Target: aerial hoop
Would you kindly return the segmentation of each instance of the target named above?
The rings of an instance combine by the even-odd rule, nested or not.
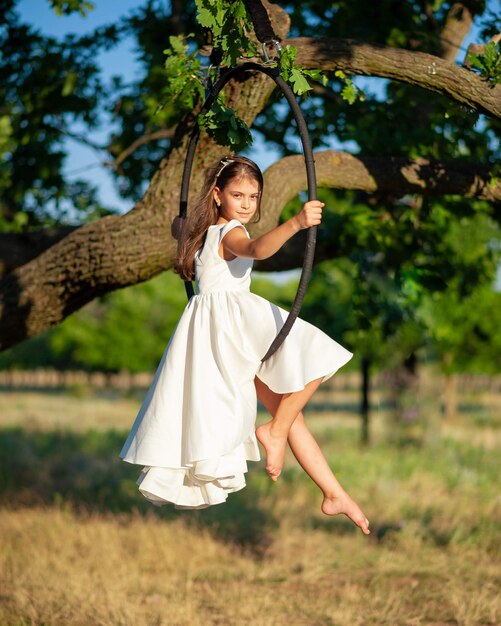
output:
[[[302,145],[306,170],[309,200],[317,200],[316,176],[310,138],[306,124],[300,108],[291,89],[282,78],[278,67],[270,67],[251,62],[246,62],[224,72],[212,88],[200,112],[203,116],[209,111],[217,96],[227,83],[237,75],[250,71],[255,71],[263,73],[270,77],[280,89],[285,97],[295,118]],[[303,266],[297,292],[293,304],[284,324],[278,333],[262,360],[263,363],[276,352],[286,338],[299,314],[311,275],[315,250],[317,227],[313,226],[308,229]],[[197,123],[192,132],[185,161],[181,188],[179,218],[186,218],[190,178],[196,147],[200,134],[200,130]],[[184,281],[188,299],[194,295],[194,289],[191,281]]]

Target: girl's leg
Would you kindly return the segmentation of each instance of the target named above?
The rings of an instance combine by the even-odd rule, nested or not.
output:
[[[293,424],[288,438],[289,444],[296,458],[305,471],[319,487],[324,495],[322,510],[326,515],[334,515],[342,513],[349,517],[365,534],[369,534],[369,522],[357,504],[344,490],[332,472],[317,442],[307,427],[303,416],[301,413]]]
[[[360,527],[365,534],[369,534],[369,522],[359,507],[344,490],[335,477],[315,439],[307,427],[302,413],[299,413],[292,425],[288,438],[289,444],[297,460],[306,472],[318,486],[324,494],[324,499],[322,505],[322,511],[328,515],[344,514]],[[255,383],[259,399],[270,413],[274,415],[280,403],[281,396],[272,391],[256,377]]]
[[[267,457],[267,462],[266,469],[272,480],[276,481],[280,475],[284,462],[287,439],[291,428],[294,421],[320,384],[322,377],[307,384],[304,389],[296,392],[280,395],[276,394],[279,399],[279,403],[274,413],[272,413],[273,419],[269,422],[256,429],[256,436],[265,449]],[[265,385],[256,378],[258,384]]]

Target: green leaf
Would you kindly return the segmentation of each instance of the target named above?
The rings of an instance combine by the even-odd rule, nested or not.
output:
[[[472,53],[468,54],[468,60],[473,67],[477,69],[480,75],[488,81],[492,87],[501,83],[501,53],[495,43],[492,41],[484,46],[483,54],[479,55]]]
[[[247,14],[245,6],[243,2],[237,2],[235,6],[234,13],[234,18],[244,20],[247,16]]]
[[[493,68],[496,61],[498,55],[496,45],[491,41],[485,45],[484,50],[484,55],[486,65],[488,69]]]
[[[180,55],[184,54],[188,47],[184,43],[184,37],[178,36],[169,36],[169,42],[171,50],[165,51],[164,49],[164,53],[170,53],[170,54],[174,53]]]
[[[473,53],[469,53],[467,57],[468,61],[473,65],[481,69],[483,69],[484,68],[484,64],[480,58],[479,57],[479,56]]]
[[[198,123],[201,130],[203,130],[220,145],[229,147],[236,152],[240,151],[252,144],[252,136],[249,129],[243,120],[237,117],[234,111],[225,106],[222,93],[220,94],[210,110],[207,114],[198,116]]]
[[[342,89],[341,94],[342,98],[348,102],[349,104],[353,104],[356,101],[357,97],[356,90],[355,86],[351,83],[352,84],[348,84]]]
[[[217,21],[213,14],[208,9],[204,8],[200,8],[197,15],[197,19],[201,26],[207,28],[212,29],[217,26]]]
[[[292,84],[294,93],[301,95],[312,89],[302,73],[300,72],[298,68],[293,68],[290,75],[290,80]]]
[[[66,75],[64,83],[62,89],[62,96],[65,97],[72,94],[77,84],[78,76],[76,72],[69,71]]]
[[[50,0],[53,9],[57,15],[69,15],[77,11],[82,17],[85,17],[89,11],[95,8],[94,4],[85,0]]]
[[[256,44],[247,34],[252,28],[243,0],[234,0],[230,2],[214,2],[214,0],[196,0],[198,12],[197,19],[202,26],[211,30],[214,48],[220,48],[223,52],[222,66],[234,66],[240,57],[255,56],[257,52]]]
[[[219,27],[223,26],[226,12],[224,8],[219,8],[217,11],[216,15],[215,22]]]

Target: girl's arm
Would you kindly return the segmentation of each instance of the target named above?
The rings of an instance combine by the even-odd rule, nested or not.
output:
[[[222,239],[222,246],[226,256],[233,255],[246,258],[253,258],[259,260],[269,258],[274,254],[294,235],[301,230],[321,223],[322,209],[324,203],[317,200],[306,202],[301,211],[284,223],[255,240],[251,239],[239,228],[234,228]]]

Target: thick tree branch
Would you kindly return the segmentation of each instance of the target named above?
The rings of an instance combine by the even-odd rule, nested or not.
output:
[[[23,233],[0,233],[0,276],[4,276],[12,271],[16,268],[39,256],[43,252],[74,231],[78,227],[66,226],[52,227],[31,232]]]
[[[357,157],[344,152],[330,151],[315,152],[315,162],[318,186],[327,188],[363,190],[368,193],[387,192],[397,198],[408,194],[431,195],[458,195],[464,197],[484,199],[494,203],[501,203],[501,182],[490,183],[489,167],[454,161],[445,162],[421,158],[415,160],[402,157]],[[283,158],[266,170],[266,185],[273,193],[266,197],[266,210],[274,215],[279,214],[286,202],[306,188],[306,177],[302,156],[295,155]]]
[[[0,282],[0,317],[0,344],[4,348],[54,325],[98,295],[148,279],[173,265],[176,245],[170,234],[170,226],[177,211],[178,198],[171,193],[166,197],[165,178],[169,179],[168,189],[178,189],[182,160],[179,153],[169,160],[173,168],[155,176],[145,198],[130,212],[123,216],[108,216],[77,229],[36,258],[13,271]],[[401,158],[358,158],[342,152],[324,151],[315,154],[319,186],[363,190],[367,192],[388,191],[395,195],[414,194],[432,195],[453,194],[499,202],[501,198],[501,183],[489,186],[487,169],[469,164],[433,162],[423,159],[413,160]],[[252,231],[253,236],[258,236],[276,225],[285,202],[307,187],[302,156],[290,156],[269,167],[265,174],[264,216]],[[271,259],[256,265],[258,269],[286,269],[300,265],[303,245],[301,237],[296,237],[278,254]],[[318,248],[317,261],[333,255],[329,241],[325,239]],[[0,239],[2,251],[6,242],[13,243],[12,235],[3,235]],[[199,154],[205,155],[210,152],[208,144]],[[51,235],[56,238],[62,234],[56,232]],[[30,254],[24,246],[24,254]]]
[[[501,181],[491,186],[488,168],[457,162],[443,162],[420,159],[413,160],[400,157],[355,157],[344,152],[325,151],[315,153],[315,162],[318,186],[323,188],[356,189],[371,193],[388,192],[397,197],[409,194],[417,194],[424,196],[456,195],[486,199],[501,206]],[[262,201],[267,210],[259,225],[259,234],[275,226],[284,204],[307,187],[303,156],[288,156],[269,167],[265,173],[265,196]],[[256,270],[271,271],[292,269],[302,265],[305,234],[301,233],[290,241],[272,258],[256,263]],[[315,262],[344,255],[347,251],[333,247],[331,238],[325,237],[317,242]]]
[[[390,193],[394,198],[409,194],[432,195],[454,195],[482,199],[495,203],[501,203],[501,183],[490,184],[489,168],[468,163],[431,161],[427,159],[414,159],[383,157],[356,157],[344,152],[324,151],[315,153],[316,169],[319,187],[357,190],[369,193]],[[302,156],[288,156],[273,165],[265,173],[266,189],[274,191],[265,195],[266,215],[262,216],[259,232],[276,225],[281,211],[285,203],[307,187]],[[64,226],[24,234],[0,233],[0,277],[37,257],[44,251],[74,231],[77,227]]]
[[[297,63],[308,68],[317,68],[325,70],[335,70],[340,69],[350,74],[382,77],[408,83],[443,95],[470,108],[492,117],[501,118],[501,85],[493,87],[474,73],[433,55],[375,44],[364,43],[349,39],[309,38],[288,38],[285,43],[298,47]]]
[[[161,162],[143,199],[126,215],[105,217],[75,230],[32,260],[15,269],[0,281],[0,350],[58,324],[66,317],[99,295],[149,279],[172,266],[177,246],[170,233],[172,222],[178,210],[180,181],[190,128],[194,121],[192,115],[177,127],[169,157]],[[290,39],[299,49],[298,62],[308,67],[344,70],[348,73],[380,76],[408,82],[443,94],[476,110],[498,117],[501,107],[499,87],[492,89],[473,73],[430,55],[344,40],[318,39]],[[390,160],[386,165],[341,154],[324,153],[317,155],[319,183],[326,186],[336,183],[343,188],[360,188],[368,190],[391,189],[398,193],[456,193],[495,200],[499,198],[499,187],[489,189],[485,171],[480,168],[454,165],[455,173],[448,171],[449,164]],[[304,175],[300,157],[290,161],[284,160],[266,173],[268,190],[274,189],[263,202],[267,209],[262,220],[251,233],[256,236],[276,225],[285,200],[305,186],[296,179]],[[261,74],[249,76],[244,81],[232,81],[226,88],[227,104],[250,125],[265,106],[274,88],[274,82]],[[191,188],[192,200],[200,189],[205,168],[227,151],[203,136],[194,162]],[[288,28],[285,12],[275,5],[269,5],[270,13],[279,15],[281,27],[274,30],[283,38]],[[283,269],[289,266],[277,256],[274,260],[274,269]],[[297,245],[295,237],[285,254]],[[291,263],[299,257],[294,252]]]
[[[194,120],[191,115],[176,131],[169,157],[161,162],[144,197],[130,212],[123,216],[108,216],[79,228],[34,259],[11,272],[0,281],[0,350],[57,325],[66,317],[99,295],[149,279],[172,266],[176,250],[176,244],[170,232],[172,222],[178,211],[180,184],[190,127]],[[250,125],[265,105],[274,88],[274,82],[264,75],[260,74],[243,81],[234,81],[226,87],[227,103]],[[194,198],[201,187],[204,170],[228,150],[202,136],[194,163],[191,189]]]

